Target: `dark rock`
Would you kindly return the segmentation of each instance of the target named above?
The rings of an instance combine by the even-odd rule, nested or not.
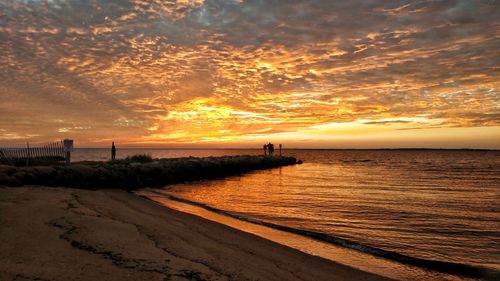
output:
[[[20,167],[0,166],[0,170],[5,172],[0,174],[0,185],[16,186],[22,184],[32,184],[58,186],[63,186],[94,189],[99,188],[118,188],[128,190],[149,186],[160,186],[168,184],[206,179],[211,179],[234,175],[258,169],[264,169],[301,163],[292,157],[251,156],[246,155],[242,156],[210,157],[199,158],[191,157],[169,159],[160,159],[152,161],[139,162],[123,161],[119,160],[110,162],[88,162],[69,165],[55,166]]]

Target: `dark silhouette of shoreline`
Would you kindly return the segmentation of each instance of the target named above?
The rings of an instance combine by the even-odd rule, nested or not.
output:
[[[90,161],[79,162],[68,165],[53,165],[22,167],[0,165],[0,185],[11,186],[34,185],[71,187],[87,189],[114,188],[128,190],[138,189],[144,187],[152,187],[184,182],[218,178],[240,174],[253,170],[266,169],[303,163],[292,157],[252,156],[247,155],[239,156],[209,157],[198,158],[194,157],[177,158],[155,159],[142,155],[138,155],[119,160],[106,162]]]

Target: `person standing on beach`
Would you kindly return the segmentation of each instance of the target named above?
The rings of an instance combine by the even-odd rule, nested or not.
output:
[[[116,148],[114,144],[114,142],[112,142],[111,155],[111,159],[114,160],[115,160],[116,156]]]
[[[267,155],[267,151],[268,147],[266,144],[263,145],[264,155]]]

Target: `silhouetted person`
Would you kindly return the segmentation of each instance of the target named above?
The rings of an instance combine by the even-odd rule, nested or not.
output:
[[[111,159],[114,160],[115,160],[116,156],[116,148],[114,144],[114,142],[112,142],[111,155]]]
[[[264,155],[267,155],[267,151],[268,147],[266,144],[263,145]]]
[[[274,152],[274,145],[271,143],[270,143],[266,146],[268,147],[268,151],[269,155],[270,155],[272,156]]]
[[[282,157],[282,144],[279,144],[279,156]]]

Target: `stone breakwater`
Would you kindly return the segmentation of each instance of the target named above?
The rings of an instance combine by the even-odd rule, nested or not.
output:
[[[192,157],[180,158],[156,159],[146,163],[120,160],[109,162],[84,162],[67,165],[20,167],[0,165],[0,186],[16,186],[29,185],[60,186],[89,189],[112,188],[132,190],[144,187],[151,187],[184,182],[225,177],[256,170],[272,168],[302,163],[291,157],[251,156],[242,156],[208,157],[198,158]]]

